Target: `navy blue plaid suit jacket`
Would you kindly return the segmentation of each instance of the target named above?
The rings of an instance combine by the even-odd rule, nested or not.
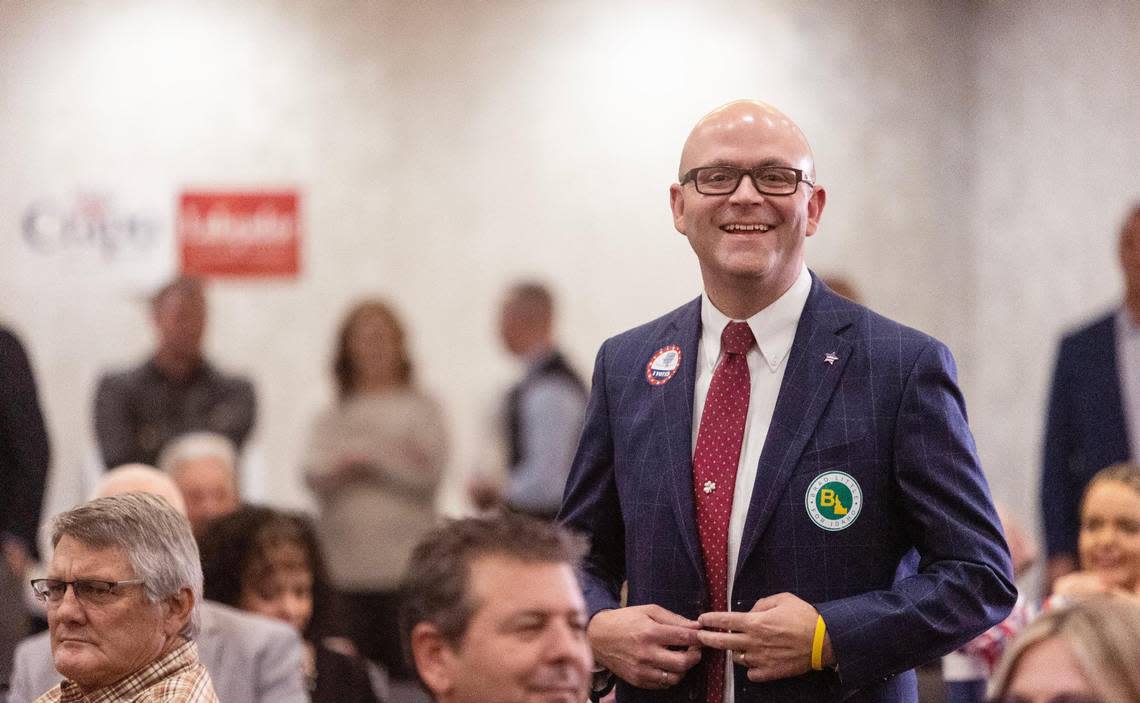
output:
[[[746,611],[761,597],[788,591],[814,605],[825,619],[840,668],[764,684],[748,682],[743,667],[736,667],[736,701],[916,701],[913,667],[948,652],[1006,617],[1016,598],[1008,552],[974,448],[951,354],[939,341],[889,320],[833,293],[813,275],[812,288],[799,324],[758,469],[735,573],[732,609]],[[693,500],[691,432],[697,346],[701,327],[699,298],[656,320],[605,341],[598,353],[583,435],[566,489],[560,519],[592,540],[581,578],[590,614],[618,606],[621,583],[628,579],[628,605],[653,603],[692,619],[707,609],[707,595]],[[836,532],[821,528],[809,517],[804,500],[814,479],[830,470],[848,473],[860,486],[864,503],[854,523]],[[693,701],[703,696],[702,668],[697,666],[675,688],[649,692],[618,682],[618,701]],[[674,378],[658,386],[646,381],[646,365],[657,350],[670,345],[681,347],[681,366]]]

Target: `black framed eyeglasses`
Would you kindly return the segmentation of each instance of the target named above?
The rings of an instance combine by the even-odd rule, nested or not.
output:
[[[36,597],[43,602],[53,604],[59,603],[64,598],[67,588],[71,587],[76,598],[82,602],[92,605],[104,605],[113,601],[119,594],[121,587],[145,584],[143,579],[136,579],[116,581],[85,579],[80,579],[69,581],[54,579],[35,579],[30,581],[31,586]]]
[[[725,195],[735,192],[745,174],[749,175],[755,188],[759,193],[772,196],[790,195],[796,192],[799,183],[803,182],[814,188],[814,182],[804,176],[804,170],[782,166],[761,166],[750,169],[744,169],[727,166],[708,166],[691,169],[682,177],[681,186],[692,180],[698,193],[706,195]]]

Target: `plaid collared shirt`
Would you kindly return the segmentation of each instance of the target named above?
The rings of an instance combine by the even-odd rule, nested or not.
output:
[[[187,641],[167,654],[110,686],[85,693],[73,681],[65,680],[39,697],[35,703],[111,703],[117,701],[127,703],[219,703],[205,666],[199,662],[196,645],[193,641]]]

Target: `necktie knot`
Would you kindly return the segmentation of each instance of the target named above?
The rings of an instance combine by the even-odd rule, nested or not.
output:
[[[721,343],[722,349],[725,353],[734,354],[746,354],[755,342],[753,334],[747,322],[730,322],[722,332]]]

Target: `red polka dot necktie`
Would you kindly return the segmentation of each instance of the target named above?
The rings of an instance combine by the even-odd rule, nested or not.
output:
[[[705,563],[710,611],[727,611],[727,537],[736,479],[750,397],[750,375],[745,355],[754,343],[752,331],[746,322],[730,322],[721,335],[722,357],[714,372],[703,409],[693,460],[693,472],[697,523]],[[722,703],[725,683],[725,652],[707,647],[703,655],[706,677],[706,703]]]

